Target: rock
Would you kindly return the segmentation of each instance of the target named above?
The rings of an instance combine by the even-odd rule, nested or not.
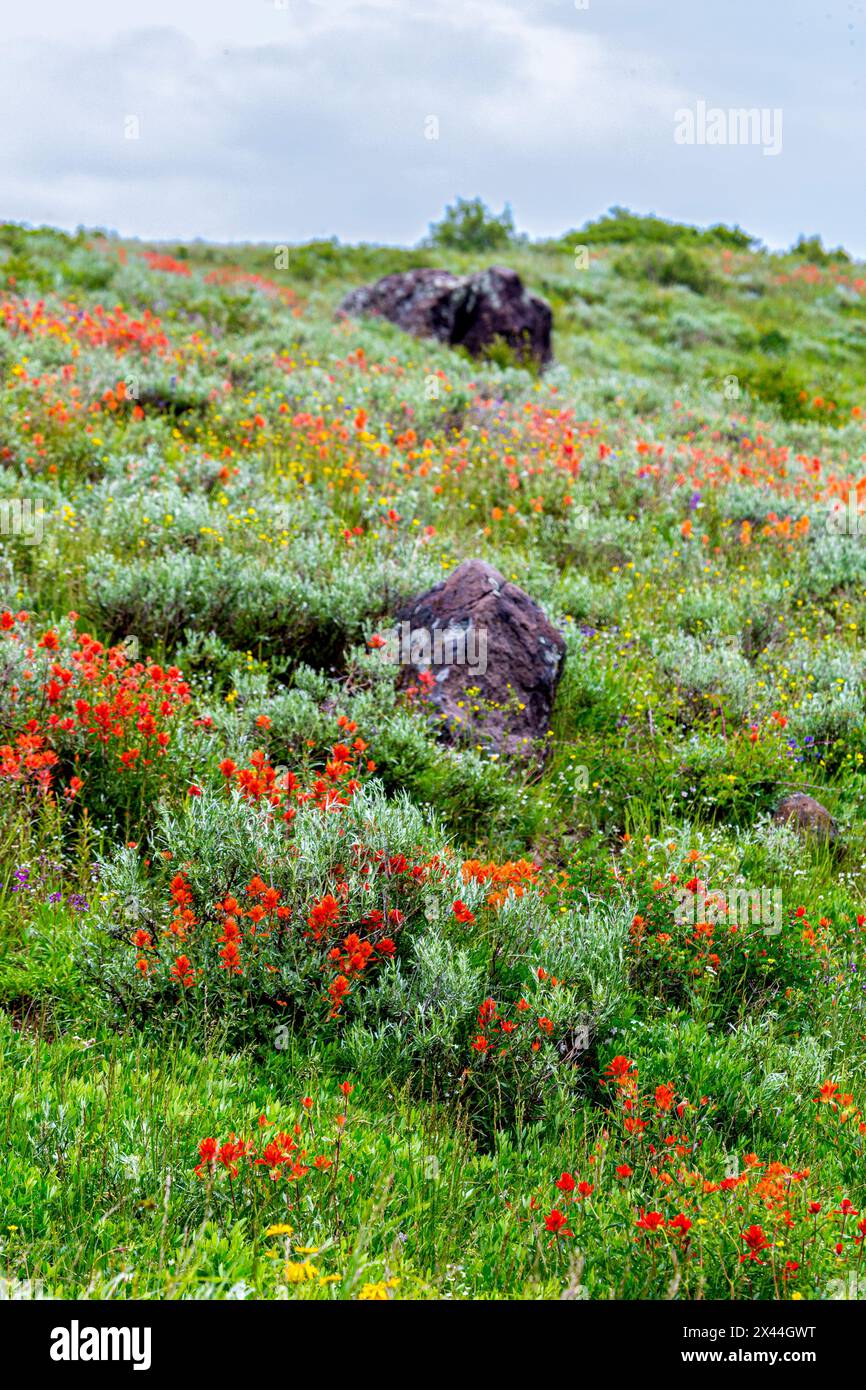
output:
[[[400,685],[417,686],[443,736],[450,741],[468,740],[509,755],[537,752],[537,741],[546,740],[555,692],[560,678],[566,643],[532,599],[493,567],[479,560],[468,560],[443,581],[411,601],[397,613],[397,628],[391,639],[392,658],[401,662]]]
[[[453,324],[452,299],[462,282],[458,277],[445,270],[422,268],[384,277],[373,284],[359,287],[348,294],[338,307],[338,314],[354,317],[372,315],[384,317],[415,336],[425,336],[448,342]]]
[[[552,311],[546,301],[526,291],[517,273],[503,267],[492,267],[467,279],[454,299],[454,321],[450,340],[452,344],[461,344],[473,355],[478,356],[497,339],[502,339],[522,358],[530,358],[545,366],[551,359]]]
[[[551,360],[552,311],[546,302],[526,290],[516,272],[505,267],[493,267],[462,279],[445,270],[422,268],[394,274],[350,292],[338,306],[338,314],[349,316],[380,315],[417,337],[430,337],[453,346],[461,345],[477,357],[498,339],[505,341],[520,358],[531,358],[543,366]]]
[[[798,792],[786,796],[780,803],[773,814],[773,818],[777,823],[789,823],[805,837],[834,842],[838,839],[838,828],[834,819],[824,806],[814,798],[803,793]]]

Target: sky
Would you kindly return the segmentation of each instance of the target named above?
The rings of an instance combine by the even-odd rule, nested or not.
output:
[[[0,33],[0,218],[38,225],[102,227],[141,238],[293,243],[318,237],[414,245],[453,198],[479,196],[497,210],[509,201],[518,227],[532,236],[561,234],[617,205],[697,224],[736,223],[772,247],[788,247],[803,233],[866,257],[866,0],[458,0],[75,0],[43,0],[6,11]],[[699,105],[709,112],[757,108],[780,139],[708,144]],[[689,126],[683,111],[693,112],[693,144],[674,138]]]

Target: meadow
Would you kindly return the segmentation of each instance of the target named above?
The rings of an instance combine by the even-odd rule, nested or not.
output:
[[[69,1298],[816,1300],[864,1297],[866,1094],[864,832],[866,549],[857,504],[866,482],[866,268],[813,238],[772,254],[736,228],[697,229],[618,210],[558,239],[531,243],[492,220],[448,226],[422,247],[146,245],[101,233],[0,226],[0,836],[0,1275],[10,1288]],[[508,759],[472,738],[443,743],[421,689],[401,687],[377,648],[399,606],[470,558],[484,558],[531,595],[566,638],[567,654],[543,757]],[[392,271],[437,264],[462,274],[501,262],[553,306],[555,364],[540,374],[497,343],[482,360],[334,310],[348,289]],[[744,928],[713,906],[712,891],[780,894],[779,924]],[[807,837],[772,813],[795,790],[819,798],[839,827],[834,840]],[[683,920],[684,889],[706,909]]]

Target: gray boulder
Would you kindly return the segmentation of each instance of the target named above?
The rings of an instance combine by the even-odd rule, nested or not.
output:
[[[516,272],[504,267],[494,267],[467,277],[458,277],[445,270],[422,268],[387,276],[378,281],[351,291],[338,306],[338,314],[352,317],[380,315],[416,337],[429,337],[453,346],[463,345],[472,355],[479,356],[498,339],[509,345],[518,357],[545,365],[551,361],[552,312],[548,303],[527,291]]]

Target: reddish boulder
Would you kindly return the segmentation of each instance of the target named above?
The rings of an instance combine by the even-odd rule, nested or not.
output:
[[[477,357],[497,340],[505,341],[521,359],[530,358],[545,366],[551,359],[552,311],[546,302],[526,290],[516,272],[504,267],[492,267],[482,272],[462,278],[440,269],[422,268],[387,276],[372,284],[354,289],[340,303],[337,313],[346,316],[379,315],[417,337],[430,337],[453,346],[461,345]]]
[[[408,603],[396,614],[397,626],[390,643],[391,658],[401,663],[400,685],[416,687],[443,736],[450,741],[469,741],[511,755],[538,752],[537,742],[547,737],[555,692],[561,674],[565,652],[565,640],[530,597],[491,566],[477,559],[462,563],[445,580]]]

